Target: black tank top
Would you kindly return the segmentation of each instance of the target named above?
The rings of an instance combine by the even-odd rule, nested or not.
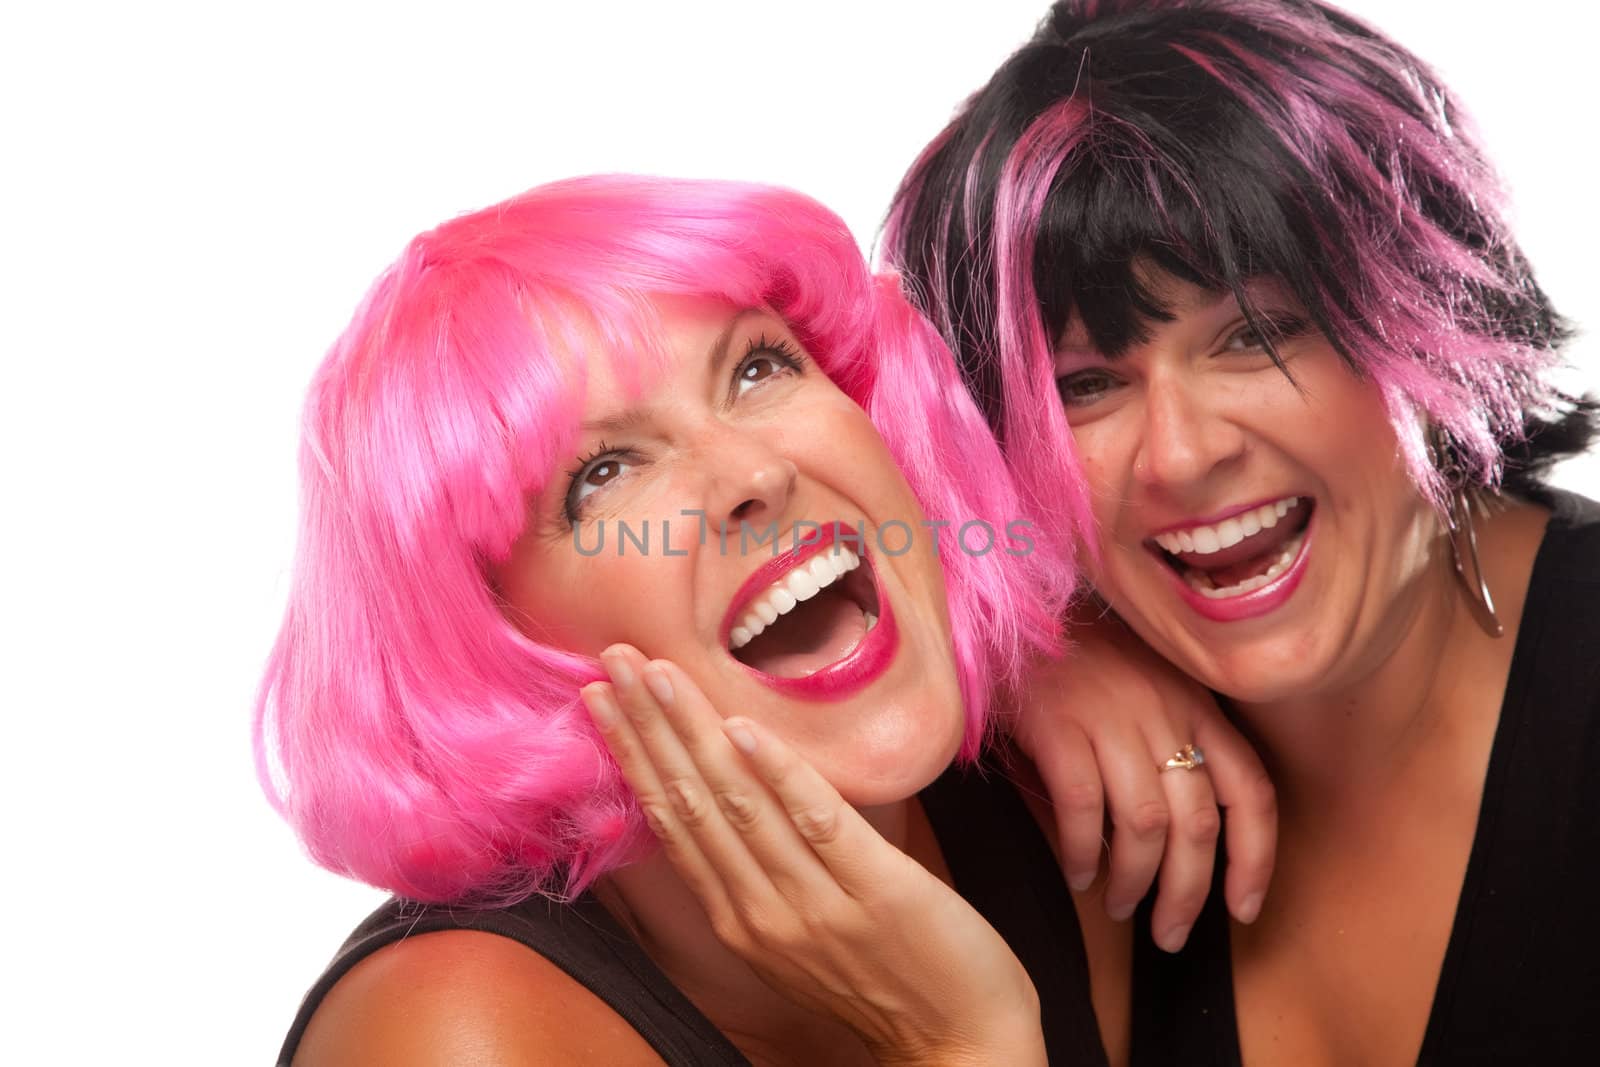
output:
[[[1553,510],[1533,569],[1484,785],[1478,823],[1418,1062],[1423,1065],[1559,1065],[1600,1063],[1600,940],[1594,911],[1600,902],[1600,505],[1570,494],[1549,493],[1538,500]],[[1172,956],[1157,949],[1148,936],[1150,901],[1142,909],[1135,938],[1131,1067],[1237,1067],[1241,1062],[1231,971],[1229,924],[1218,881],[1183,951]]]
[[[1089,995],[1086,956],[1069,893],[1050,847],[1016,790],[998,770],[950,770],[920,795],[957,890],[996,928],[1028,970],[1039,995],[1046,1044],[1052,1064],[1105,1065]],[[279,1067],[289,1065],[313,1013],[332,986],[357,963],[379,949],[411,935],[446,930],[476,930],[513,938],[551,961],[615,1010],[673,1067],[724,1067],[749,1063],[736,1047],[676,988],[593,897],[586,895],[567,905],[536,897],[506,909],[472,909],[390,900],[359,926],[306,996],[279,1054]]]

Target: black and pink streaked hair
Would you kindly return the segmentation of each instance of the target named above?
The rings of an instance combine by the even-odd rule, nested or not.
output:
[[[884,233],[884,250],[959,356],[966,382],[1004,443],[1022,482],[1082,535],[1088,512],[1052,374],[1051,347],[1070,322],[1081,322],[1096,348],[1114,358],[1170,314],[1140,277],[1151,266],[1215,291],[1230,292],[1269,340],[1274,324],[1257,320],[1244,288],[1252,277],[1284,282],[1353,370],[1377,384],[1417,484],[1436,502],[1455,486],[1526,488],[1555,458],[1581,450],[1591,434],[1588,409],[1571,404],[1549,381],[1568,330],[1537,284],[1502,215],[1501,190],[1447,88],[1412,54],[1351,17],[1313,0],[1061,0],[1028,43],[1008,60],[916,161],[899,190]],[[1430,450],[1425,426],[1445,441]]]
[[[575,891],[624,861],[647,835],[631,796],[578,702],[578,687],[605,676],[595,660],[532,640],[505,616],[487,571],[506,556],[528,522],[528,499],[573,461],[588,367],[598,359],[646,394],[668,351],[655,300],[661,297],[715,298],[737,307],[767,306],[785,319],[821,370],[868,413],[928,515],[983,519],[998,529],[1022,514],[1002,457],[937,334],[904,300],[897,278],[872,275],[845,224],[817,202],[787,190],[736,183],[603,175],[554,183],[448,222],[414,239],[377,282],[317,372],[306,401],[301,459],[303,517],[287,613],[265,671],[254,730],[260,782],[321,865],[417,900],[504,902],[538,891]],[[943,567],[958,677],[968,714],[964,754],[976,753],[1001,688],[1018,682],[1028,653],[1055,647],[1058,614],[1070,587],[1063,557],[1041,535],[1031,556],[958,552],[943,531]]]

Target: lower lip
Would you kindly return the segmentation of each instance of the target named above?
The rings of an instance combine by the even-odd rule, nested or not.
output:
[[[833,700],[842,698],[863,689],[885,673],[895,658],[899,642],[898,630],[888,597],[874,565],[873,577],[880,613],[875,625],[846,656],[812,674],[798,677],[780,677],[756,670],[735,659],[757,682],[785,695],[810,700]]]
[[[1278,609],[1292,596],[1306,573],[1316,518],[1313,514],[1302,534],[1302,540],[1295,560],[1277,579],[1259,589],[1234,597],[1212,599],[1204,596],[1192,588],[1182,576],[1165,567],[1182,597],[1196,613],[1212,621],[1233,622],[1259,617]]]

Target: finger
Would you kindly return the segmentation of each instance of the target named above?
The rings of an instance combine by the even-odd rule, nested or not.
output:
[[[1089,888],[1097,877],[1104,848],[1104,790],[1093,747],[1085,733],[1073,723],[1063,722],[1052,733],[1047,744],[1035,744],[1035,764],[1048,790],[1058,831],[1060,861],[1070,887],[1079,893]]]
[[[888,844],[822,775],[771,732],[748,718],[734,717],[723,725],[728,737],[778,799],[793,826],[845,892],[858,897],[882,884],[883,862],[903,860],[905,856]]]
[[[776,795],[765,784],[750,763],[739,754],[724,731],[724,720],[692,679],[674,664],[657,660],[644,669],[647,686],[654,680],[665,720],[671,725],[698,769],[721,816],[739,838],[748,857],[790,902],[814,908],[824,903],[827,893],[840,891],[836,881],[796,827]],[[713,862],[721,864],[724,841],[708,839],[701,844]],[[727,863],[745,858],[728,855]]]
[[[1170,816],[1167,798],[1150,755],[1149,744],[1136,728],[1126,727],[1108,731],[1094,739],[1096,760],[1105,786],[1113,831],[1110,847],[1109,873],[1104,898],[1106,912],[1115,922],[1129,918],[1153,882],[1165,848]]]
[[[1157,945],[1170,953],[1181,949],[1211,890],[1217,842],[1222,822],[1210,780],[1202,767],[1187,770],[1180,768],[1157,772],[1171,815],[1161,868],[1159,889],[1152,917],[1152,934]],[[1177,751],[1180,745],[1167,737],[1152,744],[1152,749],[1162,761]]]
[[[1251,744],[1221,715],[1196,723],[1196,742],[1207,757],[1206,767],[1218,800],[1226,812],[1225,826],[1227,857],[1224,894],[1231,914],[1240,922],[1249,924],[1259,916],[1274,868],[1278,833],[1278,811],[1275,790],[1266,770]]]
[[[648,763],[652,775],[640,775],[642,788],[636,788],[639,803],[653,830],[674,859],[684,857],[686,877],[691,874],[701,883],[714,878],[721,890],[704,899],[708,909],[729,899],[754,900],[773,891],[770,881],[750,857],[736,833],[726,822],[697,766],[666,717],[662,703],[647,684],[645,659],[632,647],[618,644],[602,652],[601,659],[612,679],[613,690],[625,721],[638,741],[634,760]]]
[[[678,828],[656,770],[631,723],[620,707],[612,684],[599,682],[581,688],[580,696],[596,728],[635,797],[646,824],[679,874],[711,915],[727,908],[727,894],[720,876],[705,859],[694,840]]]

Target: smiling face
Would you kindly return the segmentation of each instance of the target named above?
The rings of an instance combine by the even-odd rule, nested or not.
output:
[[[577,453],[568,471],[557,471],[530,504],[528,527],[493,577],[515,623],[539,641],[590,656],[619,641],[681,666],[725,715],[746,714],[776,730],[857,806],[900,801],[930,782],[952,760],[964,729],[941,568],[926,536],[896,556],[903,539],[886,532],[882,552],[875,531],[894,519],[921,533],[923,512],[871,422],[818,368],[782,320],[764,309],[737,309],[718,302],[674,299],[657,302],[669,356],[660,375],[632,397],[604,358],[591,360]]]
[[[1097,591],[1152,647],[1206,685],[1240,701],[1263,702],[1324,691],[1360,680],[1393,650],[1422,605],[1425,579],[1438,542],[1438,522],[1408,476],[1377,389],[1355,377],[1323,337],[1305,324],[1304,313],[1277,287],[1263,283],[1250,293],[1294,381],[1275,366],[1233,299],[1169,278],[1154,288],[1175,319],[1149,323],[1148,338],[1112,361],[1091,350],[1081,327],[1071,324],[1056,349],[1057,382],[1093,497],[1100,559],[1087,563]]]

